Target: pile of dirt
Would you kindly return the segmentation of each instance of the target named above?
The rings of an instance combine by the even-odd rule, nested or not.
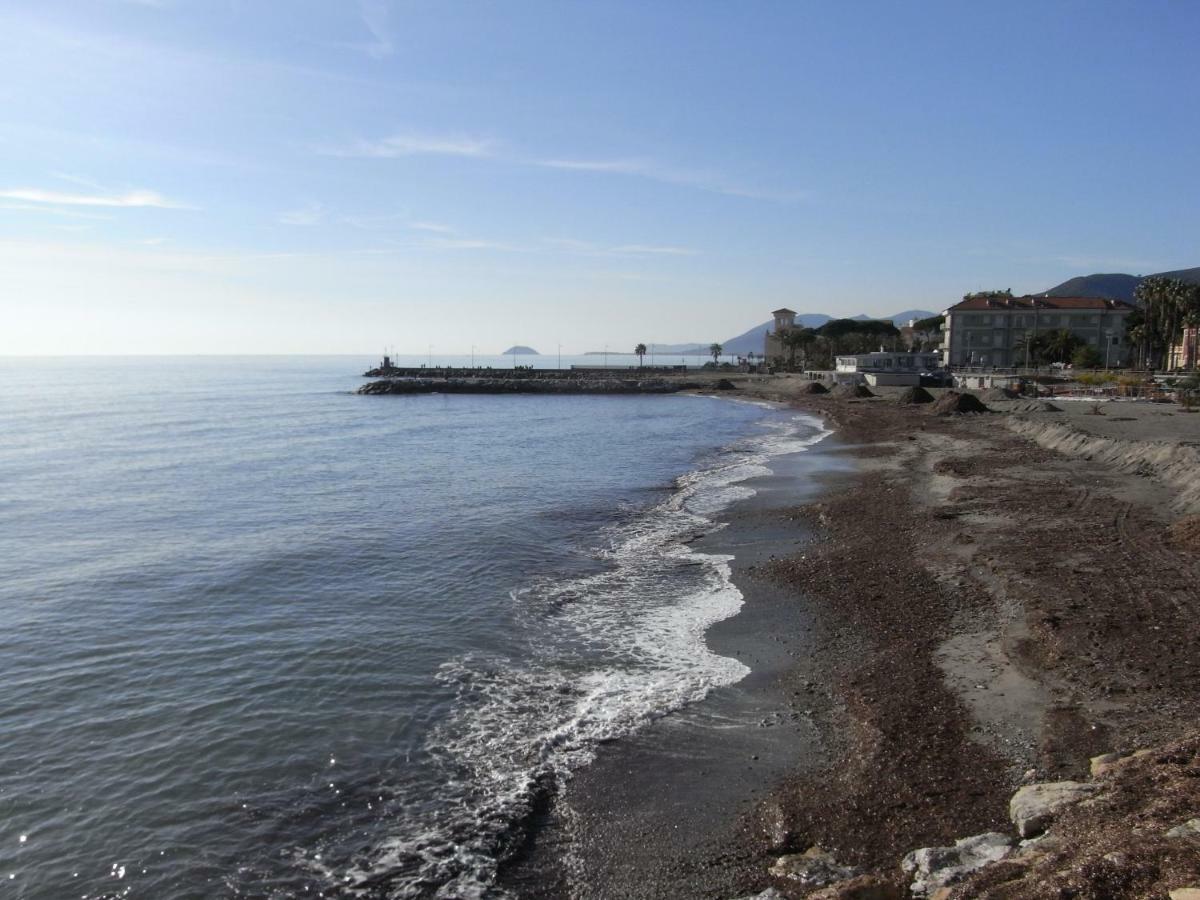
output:
[[[934,397],[922,387],[917,386],[909,388],[900,393],[897,401],[902,404],[921,404],[934,402]]]
[[[934,404],[933,411],[935,415],[949,415],[970,413],[989,412],[988,408],[978,397],[971,393],[952,391],[947,391]]]
[[[800,388],[799,393],[810,395],[826,394],[830,391],[819,381],[810,381]]]
[[[834,396],[846,398],[871,398],[876,396],[866,385],[860,384],[855,384],[851,385],[839,385],[834,388],[832,392]]]
[[[1008,388],[993,387],[984,392],[981,396],[982,399],[989,402],[999,402],[1016,399],[1021,396],[1018,391]]]
[[[1171,543],[1178,548],[1200,553],[1200,516],[1189,516],[1176,521],[1168,530]]]
[[[715,390],[735,390],[736,386],[733,382],[725,378],[721,378],[713,386]]]

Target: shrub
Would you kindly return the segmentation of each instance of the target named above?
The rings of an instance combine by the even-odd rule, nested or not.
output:
[[[1098,367],[1102,364],[1102,360],[1097,349],[1087,345],[1082,345],[1074,350],[1071,357],[1072,363],[1075,368],[1080,368],[1093,369]]]

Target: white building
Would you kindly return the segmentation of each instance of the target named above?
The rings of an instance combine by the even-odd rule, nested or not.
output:
[[[841,383],[866,383],[873,386],[884,385],[918,385],[921,373],[936,369],[941,364],[938,353],[915,353],[878,351],[864,354],[844,355],[835,357],[835,380]]]

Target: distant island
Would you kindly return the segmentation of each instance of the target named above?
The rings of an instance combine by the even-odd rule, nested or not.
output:
[[[542,355],[537,351],[530,347],[521,345],[516,345],[504,351],[503,355]]]

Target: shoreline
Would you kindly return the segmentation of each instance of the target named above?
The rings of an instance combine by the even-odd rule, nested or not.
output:
[[[1171,544],[1175,470],[1157,473],[1040,446],[1029,434],[1037,422],[1065,422],[1043,412],[933,417],[927,407],[902,407],[891,398],[860,401],[795,395],[803,385],[785,382],[734,393],[737,398],[783,402],[826,418],[836,433],[831,439],[857,470],[820,478],[820,492],[774,510],[774,532],[751,539],[754,527],[737,513],[713,541],[737,548],[733,579],[746,598],[739,614],[709,629],[706,640],[723,654],[731,631],[742,648],[787,640],[783,655],[758,666],[745,682],[768,705],[801,697],[807,728],[775,732],[781,768],[761,754],[740,786],[741,802],[711,809],[699,839],[674,835],[692,824],[683,815],[668,830],[626,829],[648,793],[633,791],[604,807],[594,830],[629,835],[598,848],[584,888],[572,883],[570,896],[695,897],[807,897],[819,886],[770,872],[779,857],[819,847],[861,878],[844,893],[828,887],[822,897],[907,896],[899,858],[918,847],[949,845],[968,835],[1008,829],[1008,799],[1022,783],[1089,778],[1089,757],[1180,740],[1200,714],[1200,662],[1192,651],[1198,630],[1180,596],[1194,597],[1200,571],[1196,553]],[[1132,441],[1147,429],[1197,428],[1196,420],[1166,421],[1171,412],[1147,407],[1098,423],[1067,415],[1074,426],[1112,431],[1108,439]],[[1044,880],[1063,879],[1078,860],[1034,855],[995,896],[1036,897]],[[634,771],[675,764],[649,739],[640,749],[610,753],[609,783]],[[1057,866],[1032,887],[1021,887],[1025,871]],[[592,772],[594,796],[605,794],[603,765]],[[1077,856],[1099,824],[1073,837]],[[694,747],[713,742],[699,729],[689,737]],[[953,896],[993,896],[971,891],[968,878]],[[1154,871],[1181,871],[1177,860]],[[719,696],[696,705],[712,709]]]

